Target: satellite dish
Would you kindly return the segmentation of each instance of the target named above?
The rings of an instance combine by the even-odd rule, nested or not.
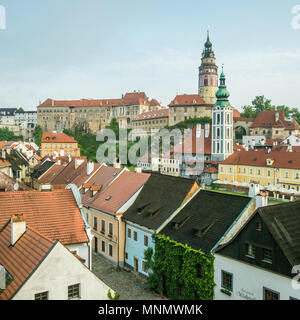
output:
[[[14,191],[18,191],[19,190],[19,186],[18,182],[16,182],[13,187]]]

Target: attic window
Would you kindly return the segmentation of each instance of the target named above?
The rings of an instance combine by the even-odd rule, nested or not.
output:
[[[257,158],[254,158],[253,161],[257,161]]]
[[[111,196],[109,196],[104,200],[109,201],[111,198]]]
[[[151,213],[151,216],[154,217],[155,217],[161,212],[162,208],[159,209]]]
[[[190,218],[192,216],[188,216],[180,222],[173,222],[173,229],[177,230],[183,226]]]
[[[139,210],[137,210],[139,214],[142,214],[143,213],[149,208],[150,204],[151,203],[147,204],[144,206],[140,208],[137,209]]]
[[[209,230],[215,223],[215,221],[211,223],[205,227],[201,229],[195,228],[194,231],[194,235],[198,237],[201,237],[206,234]]]
[[[293,160],[289,160],[288,162],[289,164],[293,163]]]

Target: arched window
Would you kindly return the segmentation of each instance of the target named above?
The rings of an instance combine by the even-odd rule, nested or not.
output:
[[[217,128],[217,138],[220,138],[220,130],[221,129]]]

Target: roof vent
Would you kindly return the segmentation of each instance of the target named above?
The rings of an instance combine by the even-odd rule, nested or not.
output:
[[[104,200],[109,201],[111,198],[111,196],[109,196]]]

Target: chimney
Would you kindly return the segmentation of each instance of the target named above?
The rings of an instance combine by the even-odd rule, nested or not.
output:
[[[275,122],[278,122],[279,120],[279,112],[276,112],[275,115]]]
[[[196,127],[196,138],[200,138],[201,134],[201,124],[197,124]]]
[[[249,188],[249,192],[248,194],[249,198],[253,198],[254,197],[260,193],[260,187],[258,183],[256,182],[251,182]]]
[[[26,229],[26,218],[25,214],[13,214],[11,218],[11,245],[14,245],[23,234],[25,233]]]
[[[293,152],[292,145],[288,145],[287,150],[287,152]]]
[[[207,123],[205,125],[205,138],[208,138],[210,133],[210,125],[211,124]]]
[[[141,167],[136,167],[135,170],[136,173],[141,173],[142,171]]]
[[[5,288],[6,290],[6,272],[5,268],[1,265],[0,266],[0,289],[4,290]]]
[[[268,192],[264,191],[261,191],[256,197],[256,209],[259,209],[257,208],[268,206]]]
[[[94,170],[94,162],[90,161],[87,161],[87,176],[89,176]]]

